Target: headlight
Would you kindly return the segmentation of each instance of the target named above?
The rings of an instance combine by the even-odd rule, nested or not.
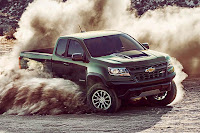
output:
[[[169,58],[167,65],[167,69],[169,73],[173,73],[174,72],[174,68],[172,63],[170,59]]]
[[[125,68],[114,68],[108,67],[108,71],[110,75],[115,76],[130,76],[130,75],[127,69]]]
[[[168,63],[167,66],[169,70],[172,66],[173,67],[171,60],[168,60]]]

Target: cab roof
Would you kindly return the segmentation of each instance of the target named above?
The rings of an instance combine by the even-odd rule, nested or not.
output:
[[[122,34],[122,32],[116,31],[88,31],[90,32],[85,32],[73,34],[64,36],[62,37],[70,37],[82,39],[82,40],[87,39],[99,37],[104,36],[114,35],[118,34]]]

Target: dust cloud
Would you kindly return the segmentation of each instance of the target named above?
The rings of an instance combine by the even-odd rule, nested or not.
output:
[[[179,61],[178,61],[174,58],[172,58],[172,64],[174,65],[175,69],[177,75],[175,76],[174,81],[176,84],[177,90],[177,94],[175,99],[170,105],[176,104],[177,103],[181,101],[184,97],[184,95],[185,93],[183,88],[185,87],[181,84],[184,79],[188,76],[185,72],[181,71],[183,70],[183,66],[181,65]]]
[[[178,96],[176,101],[180,100],[184,93],[182,84],[181,83],[187,76],[183,71],[182,63],[183,64],[185,72],[192,74],[200,74],[198,70],[200,68],[199,59],[200,54],[198,51],[200,48],[199,30],[200,26],[200,8],[192,8],[167,7],[153,11],[149,11],[142,16],[137,16],[135,11],[130,11],[130,0],[69,0],[65,2],[61,2],[58,0],[36,0],[29,5],[19,21],[19,27],[15,35],[18,42],[11,53],[0,58],[1,65],[0,70],[0,87],[1,85],[0,102],[1,112],[11,114],[57,114],[65,112],[73,112],[80,111],[83,105],[83,101],[78,86],[72,82],[67,80],[52,78],[51,74],[44,74],[37,70],[31,71],[18,69],[18,56],[21,51],[42,48],[53,47],[58,37],[69,34],[80,32],[79,25],[86,31],[97,30],[117,30],[125,32],[142,42],[149,42],[152,49],[167,53],[176,58],[173,59],[173,60],[177,74],[175,81],[178,88]],[[177,60],[181,62],[180,64]]]
[[[4,63],[4,67],[0,67],[0,113],[7,114],[21,115],[40,114],[44,115],[45,114],[49,114],[54,115],[64,113],[81,113],[86,111],[83,97],[78,85],[77,85],[71,81],[58,78],[53,78],[52,75],[43,71],[40,65],[33,61],[29,61],[30,71],[29,69],[25,70],[21,70],[11,65],[12,60],[9,60],[10,68],[5,66],[9,66],[6,59],[15,59],[13,58],[9,58],[9,55],[6,55],[0,58],[1,63]]]
[[[53,47],[57,38],[61,35],[63,35],[80,32],[79,25],[86,31],[97,30],[119,30],[128,33],[141,42],[149,42],[152,49],[167,53],[179,60],[184,67],[184,71],[190,74],[200,74],[199,70],[200,66],[200,53],[198,52],[200,48],[200,41],[199,37],[200,19],[199,15],[200,9],[199,7],[195,8],[168,7],[161,8],[153,11],[149,11],[141,16],[137,16],[135,11],[130,11],[130,0],[69,0],[66,2],[62,2],[54,0],[36,0],[32,3],[31,3],[22,16],[19,25],[20,27],[17,31],[16,36],[23,50],[27,50],[42,47]]]

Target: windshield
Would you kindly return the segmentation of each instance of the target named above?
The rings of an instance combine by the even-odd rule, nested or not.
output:
[[[116,34],[118,35],[113,35],[100,37],[88,39],[85,39],[84,41],[86,45],[86,46],[90,53],[92,57],[99,57],[109,55],[114,53],[118,53],[126,51],[135,50],[144,50],[144,48],[135,40],[129,36],[125,34]]]

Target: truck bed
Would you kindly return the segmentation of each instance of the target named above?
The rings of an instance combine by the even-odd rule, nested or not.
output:
[[[40,49],[36,50],[28,51],[21,52],[20,57],[32,59],[34,59],[38,61],[41,60],[51,60],[52,58],[52,56],[54,48],[49,48],[45,49]]]
[[[52,65],[51,60],[52,62],[53,49],[55,48],[47,48],[45,49],[41,49],[29,51],[25,51],[20,53],[20,67],[23,69],[27,69],[29,67],[27,63],[31,61],[32,60],[37,61],[35,62],[39,62],[43,64],[43,67],[44,65],[46,70],[47,68],[50,72],[52,69]]]
[[[39,49],[30,51],[28,52],[40,53],[44,53],[53,54],[54,47],[53,48]]]

